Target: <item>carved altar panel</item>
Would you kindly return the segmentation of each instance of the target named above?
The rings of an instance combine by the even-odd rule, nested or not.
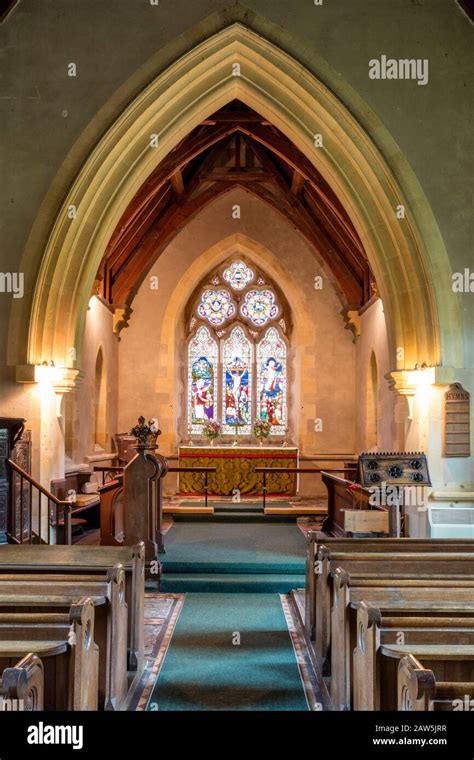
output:
[[[470,457],[470,396],[469,392],[465,391],[460,383],[453,383],[445,394],[444,453],[444,457]]]
[[[242,494],[261,494],[263,489],[263,476],[255,471],[256,467],[292,468],[298,467],[298,449],[293,447],[251,446],[244,445],[236,447],[221,445],[223,446],[180,446],[179,451],[179,463],[181,467],[215,467],[217,472],[209,474],[209,494],[234,495],[236,489]],[[290,496],[296,494],[296,477],[294,473],[274,473],[267,476],[268,495]],[[179,489],[182,494],[203,494],[204,486],[202,474],[180,472]]]

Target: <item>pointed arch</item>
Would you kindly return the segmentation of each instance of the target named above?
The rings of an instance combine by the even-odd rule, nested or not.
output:
[[[10,353],[16,364],[35,364],[52,358],[57,366],[71,366],[74,355],[80,367],[86,305],[111,232],[134,194],[160,162],[172,162],[171,150],[207,116],[236,97],[260,113],[277,127],[299,148],[334,188],[348,212],[364,246],[379,286],[386,310],[392,369],[412,368],[416,364],[463,366],[460,303],[450,294],[451,266],[434,216],[413,173],[405,164],[396,176],[368,134],[328,88],[291,56],[237,22],[196,46],[162,73],[131,103],[103,137],[73,182],[55,221],[41,262],[31,306],[27,340],[17,333],[26,304],[15,303],[10,336]],[[28,262],[37,260],[33,235],[26,250],[25,272],[33,269]],[[402,224],[396,220],[394,211],[401,203],[410,211]],[[314,135],[324,132],[324,149],[315,149]],[[71,204],[79,210],[73,224],[66,211]],[[150,149],[150,131],[158,135],[158,147]],[[240,63],[241,77],[232,76],[233,63]],[[17,356],[23,345],[27,345],[27,356]],[[380,141],[383,125],[374,128]],[[394,145],[387,132],[386,145]]]

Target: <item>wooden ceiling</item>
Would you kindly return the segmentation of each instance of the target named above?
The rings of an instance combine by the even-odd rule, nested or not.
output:
[[[254,196],[278,211],[300,232],[330,269],[348,308],[359,308],[370,298],[373,279],[362,244],[345,210],[331,188],[310,162],[276,127],[238,101],[233,101],[201,123],[170,153],[148,178],[127,208],[111,237],[99,271],[100,293],[113,306],[121,308],[129,306],[140,283],[151,265],[179,231],[202,209],[214,200],[237,187]]]

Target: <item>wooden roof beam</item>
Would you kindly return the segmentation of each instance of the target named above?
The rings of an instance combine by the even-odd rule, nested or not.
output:
[[[296,196],[300,194],[305,184],[305,179],[298,171],[294,170],[293,175],[291,186],[291,193]]]
[[[170,177],[170,182],[174,192],[178,199],[183,195],[185,190],[184,185],[183,176],[181,171],[182,170],[178,168]]]
[[[250,181],[259,181],[268,182],[273,181],[274,178],[272,174],[264,170],[243,167],[241,168],[218,168],[205,172],[200,173],[200,180],[205,181],[239,181],[243,182]]]
[[[157,223],[148,232],[120,272],[116,274],[112,287],[112,294],[113,302],[117,304],[129,303],[141,280],[144,272],[148,270],[151,263],[187,222],[191,220],[200,210],[217,197],[231,191],[235,185],[224,183],[216,183],[184,205],[178,205],[175,200]]]

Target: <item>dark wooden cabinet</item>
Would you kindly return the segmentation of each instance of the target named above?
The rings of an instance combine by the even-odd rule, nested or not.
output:
[[[8,536],[9,540],[20,541],[21,533],[21,529],[23,529],[23,541],[28,538],[30,530],[30,512],[31,484],[25,479],[20,477],[19,473],[13,472],[11,478],[11,490],[10,503],[11,507],[10,518],[8,529]],[[17,440],[13,448],[11,459],[20,467],[29,474],[31,474],[31,430],[25,430]],[[23,518],[21,519],[21,512],[23,512]]]
[[[15,450],[15,446],[24,431],[25,420],[21,418],[0,418],[0,543],[6,543],[8,534],[14,526],[15,520],[12,521],[12,494],[16,486],[16,480],[14,481],[10,469],[7,465],[7,459],[16,457]]]

